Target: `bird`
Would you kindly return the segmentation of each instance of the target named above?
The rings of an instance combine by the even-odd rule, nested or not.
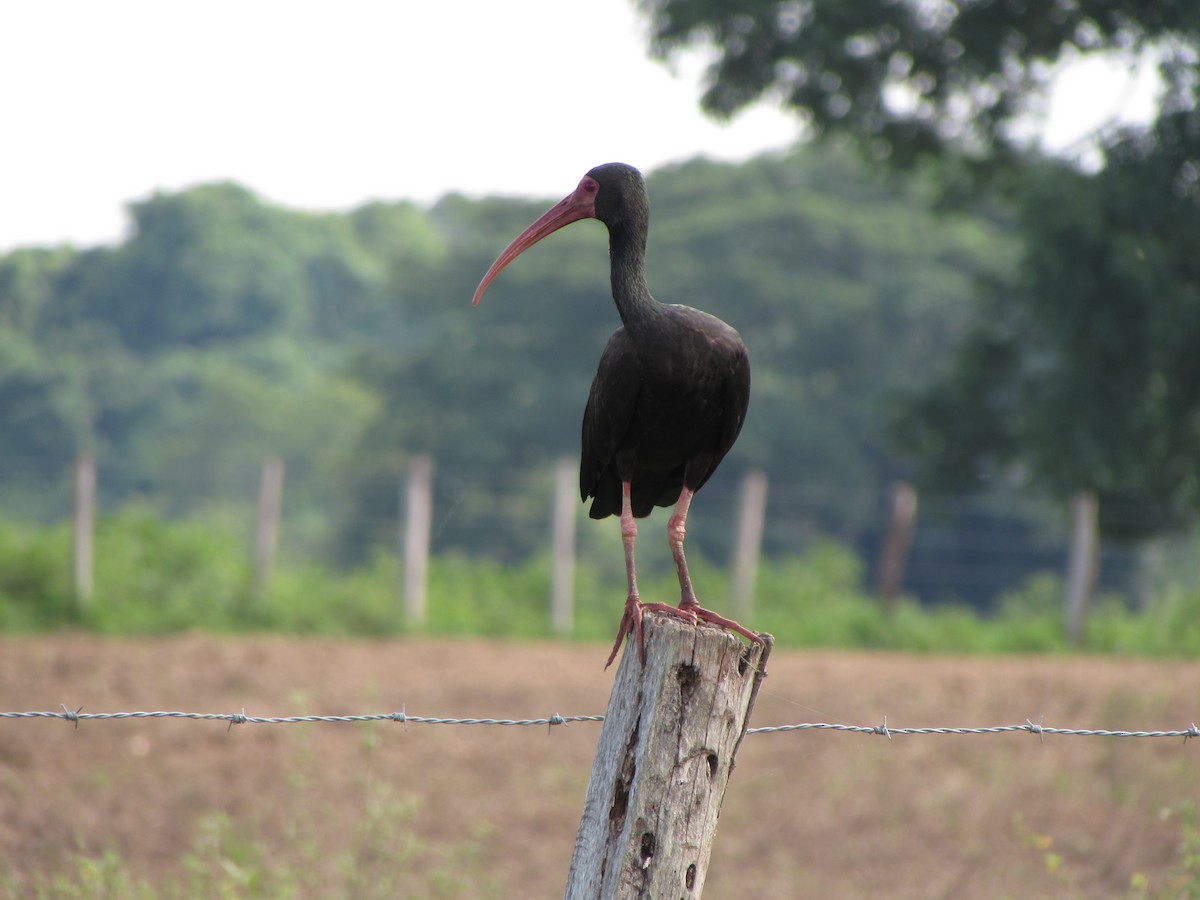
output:
[[[619,515],[625,558],[628,593],[617,636],[605,668],[612,664],[626,636],[636,641],[642,665],[646,661],[642,619],[647,611],[671,614],[691,623],[709,622],[761,644],[763,637],[699,604],[688,570],[684,549],[686,524],[694,494],[703,487],[737,439],[746,416],[750,392],[750,366],[746,345],[736,330],[717,317],[689,306],[658,302],[646,287],[645,260],[649,221],[649,200],[644,178],[636,168],[620,162],[592,167],[572,192],[527,227],[498,256],[481,279],[471,303],[477,306],[492,281],[519,255],[563,226],[591,217],[608,228],[612,294],[621,322],[603,349],[584,412],[581,431],[580,494],[594,520]],[[679,605],[641,601],[637,585],[635,558],[637,519],[647,517],[655,507],[675,507],[667,523],[668,540],[681,588]]]

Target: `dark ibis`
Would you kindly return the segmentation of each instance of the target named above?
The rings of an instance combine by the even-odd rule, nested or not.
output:
[[[622,324],[606,342],[583,415],[580,487],[582,500],[593,498],[588,515],[596,519],[619,514],[629,590],[624,613],[606,668],[613,661],[626,635],[633,635],[645,663],[641,618],[646,609],[671,614],[690,622],[705,621],[736,632],[755,642],[762,639],[741,625],[699,605],[691,580],[684,552],[686,523],[693,496],[708,480],[737,439],[747,412],[751,372],[746,347],[737,331],[713,315],[686,306],[659,303],[647,288],[644,267],[649,219],[649,201],[642,174],[630,165],[612,163],[595,167],[582,178],[575,190],[534,222],[501,253],[482,278],[472,301],[476,305],[497,275],[521,253],[560,228],[584,218],[598,218],[609,230],[612,293]],[[647,517],[655,506],[675,507],[667,523],[668,540],[677,570],[681,593],[678,606],[640,601],[635,566],[636,519]]]

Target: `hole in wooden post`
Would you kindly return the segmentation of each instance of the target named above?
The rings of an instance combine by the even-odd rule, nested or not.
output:
[[[678,666],[676,675],[680,688],[682,706],[686,708],[689,704],[700,678],[698,667],[684,663]]]
[[[650,832],[646,832],[642,835],[640,851],[641,865],[643,870],[649,867],[653,859],[656,848],[656,839],[654,834]]]
[[[743,651],[739,659],[738,666],[738,676],[744,676],[749,665],[749,655],[751,651],[751,647],[747,646]]]
[[[692,862],[688,867],[685,873],[685,886],[689,891],[694,890],[697,871],[696,865]]]
[[[623,777],[618,776],[614,786],[613,801],[609,811],[609,822],[623,822],[628,808],[629,786]]]
[[[719,764],[719,759],[716,753],[710,751],[707,755],[707,760],[710,780],[716,777]]]

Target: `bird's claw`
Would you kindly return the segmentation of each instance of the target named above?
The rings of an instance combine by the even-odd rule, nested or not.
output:
[[[612,664],[626,635],[629,635],[637,642],[641,664],[645,666],[646,656],[643,632],[643,615],[647,610],[669,614],[695,623],[696,616],[680,608],[664,603],[643,603],[634,594],[628,598],[615,642],[605,666],[605,670]]]
[[[633,631],[636,635],[639,645],[642,649],[642,660],[643,666],[645,661],[644,654],[644,646],[642,646],[642,636],[640,603],[632,599],[626,606],[613,647],[605,665],[605,670],[612,664],[626,635]]]
[[[615,659],[625,637],[629,635],[637,642],[641,664],[645,666],[646,656],[643,632],[643,616],[646,611],[661,612],[682,619],[693,626],[702,621],[736,633],[755,643],[765,643],[762,636],[729,619],[694,602],[683,601],[678,607],[664,603],[643,603],[635,596],[630,596],[627,601],[616,639],[605,666],[606,670]]]
[[[694,618],[736,633],[746,638],[752,642],[762,644],[764,640],[761,635],[751,631],[733,620],[726,618],[715,612],[701,607],[697,603],[691,604],[684,602],[679,609],[689,609],[693,614]]]

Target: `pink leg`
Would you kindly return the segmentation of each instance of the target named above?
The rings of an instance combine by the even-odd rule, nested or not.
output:
[[[686,520],[694,492],[685,486],[682,490],[673,513],[669,518],[667,528],[669,545],[676,565],[681,591],[680,609],[694,609],[699,607],[690,578],[684,552],[684,543],[686,532]]]
[[[741,625],[714,612],[701,607],[695,595],[688,570],[684,550],[684,542],[686,531],[686,520],[694,492],[685,486],[682,490],[673,513],[668,522],[668,540],[677,569],[681,592],[679,611],[682,616],[694,622],[698,619],[738,633],[752,641],[761,642],[762,638]]]
[[[613,662],[626,635],[632,634],[638,645],[641,662],[645,664],[645,650],[642,629],[642,616],[645,608],[679,615],[679,610],[669,604],[655,603],[644,603],[640,602],[636,581],[635,558],[634,550],[637,532],[637,524],[632,512],[630,483],[624,482],[622,488],[623,494],[621,520],[621,528],[625,554],[628,589],[626,605],[617,636],[605,668]]]

